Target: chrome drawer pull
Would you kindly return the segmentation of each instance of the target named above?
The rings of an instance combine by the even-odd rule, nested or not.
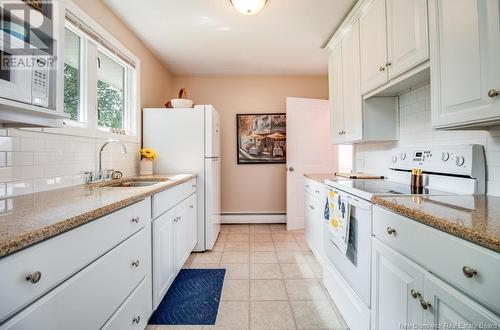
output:
[[[139,223],[140,218],[138,217],[134,217],[130,220],[134,223]]]
[[[141,317],[139,316],[137,316],[133,318],[133,323],[138,324],[140,323]]]
[[[137,258],[137,260],[132,262],[132,266],[135,267],[139,267],[140,263],[140,262]]]
[[[393,228],[389,227],[388,226],[386,230],[389,235],[392,235],[396,233],[396,230]]]
[[[195,208],[194,207],[192,204],[188,206],[191,208]]]
[[[431,307],[431,305],[428,301],[427,303],[419,292],[413,289],[410,292],[411,296],[415,299],[419,299],[421,307],[425,310],[426,310]]]
[[[491,98],[493,98],[499,95],[500,95],[500,92],[499,91],[495,89],[492,89],[488,91],[488,96]]]
[[[31,282],[33,284],[34,284],[38,283],[41,278],[41,274],[42,275],[40,271],[36,271],[30,274],[29,274],[25,277],[26,281]]]
[[[463,266],[462,270],[465,277],[467,278],[471,278],[477,274],[477,271],[474,269],[468,266]]]

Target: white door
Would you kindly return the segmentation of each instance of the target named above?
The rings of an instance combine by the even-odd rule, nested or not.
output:
[[[353,142],[363,140],[362,97],[360,87],[360,63],[359,34],[359,23],[356,22],[342,40],[342,86],[344,103],[343,106],[344,117],[343,115],[344,128],[343,135],[345,142]]]
[[[221,184],[220,179],[221,181],[220,171],[221,171],[219,158],[207,158],[205,161],[205,178],[206,182],[205,189],[205,249],[209,250],[212,249],[220,231],[221,225],[221,192],[220,188]]]
[[[387,82],[387,72],[386,68],[387,58],[386,12],[385,0],[374,0],[367,9],[360,19],[360,52],[361,74],[361,90],[363,94]]]
[[[287,116],[286,120],[287,130],[287,151],[286,155],[287,169],[287,230],[304,229],[304,173],[333,173],[336,168],[337,147],[330,144],[330,123],[329,100],[295,98],[287,98]]]
[[[451,324],[455,324],[464,326],[471,325],[477,325],[472,329],[481,329],[478,325],[482,324],[484,329],[496,329],[500,323],[500,317],[494,314],[443,282],[430,274],[426,276],[424,284],[425,289],[424,302],[431,305],[427,308],[424,314],[424,323],[427,324],[437,325],[435,329],[442,329]]]
[[[429,8],[431,62],[432,126],[437,127],[449,127],[489,121],[500,116],[500,49],[500,0],[430,0]]]
[[[342,70],[342,45],[338,44],[332,51],[329,57],[329,86],[330,116],[331,143],[336,144],[340,144],[344,143],[344,137],[343,133],[344,127],[344,118],[343,114],[344,110],[343,103]]]
[[[424,294],[424,270],[414,263],[374,238],[372,241],[372,293],[371,297],[372,305],[372,330],[392,330],[401,329],[401,324],[421,324],[423,319],[423,310],[420,304],[420,299]]]
[[[388,75],[390,79],[412,68],[416,65],[428,59],[429,56],[428,47],[427,0],[387,0],[387,32],[388,68]]]
[[[175,269],[174,252],[174,224],[173,220],[175,216],[175,207],[154,220],[153,225],[153,306],[155,310],[163,298],[173,280],[176,273]]]

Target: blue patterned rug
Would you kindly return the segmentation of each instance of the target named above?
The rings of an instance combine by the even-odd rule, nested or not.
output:
[[[225,269],[182,269],[179,273],[156,310],[151,317],[148,323],[156,325],[211,325],[215,324],[225,273]]]

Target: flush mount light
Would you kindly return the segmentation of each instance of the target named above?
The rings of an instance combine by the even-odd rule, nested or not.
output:
[[[237,11],[245,15],[253,15],[261,11],[267,2],[267,0],[230,0],[231,3]]]

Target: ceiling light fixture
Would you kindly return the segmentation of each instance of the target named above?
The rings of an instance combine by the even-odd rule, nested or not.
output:
[[[267,0],[230,0],[231,3],[237,11],[245,15],[252,15],[256,14],[261,11],[267,2]]]

